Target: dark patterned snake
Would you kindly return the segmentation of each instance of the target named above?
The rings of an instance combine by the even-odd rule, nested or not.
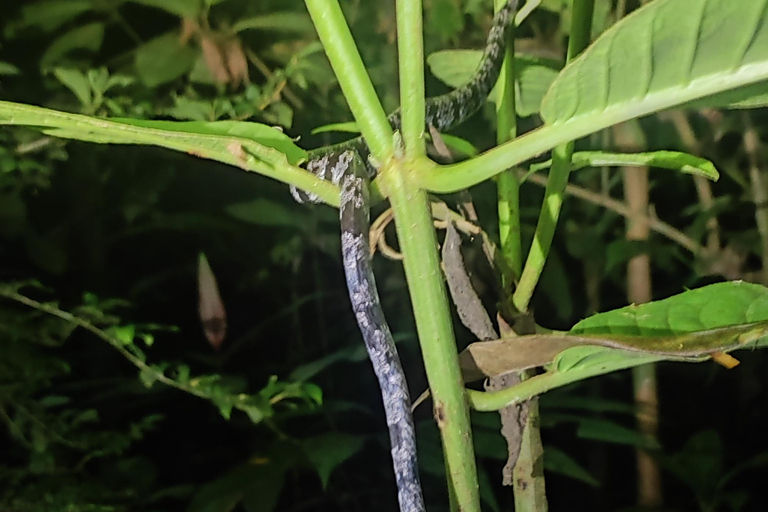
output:
[[[406,380],[392,336],[382,310],[371,266],[368,241],[369,218],[368,183],[376,171],[368,161],[369,151],[362,136],[339,144],[310,151],[307,170],[340,186],[341,192],[340,208],[341,240],[344,267],[349,294],[355,315],[380,386],[391,442],[391,450],[401,512],[420,512],[425,510],[418,473],[414,423],[411,414],[411,403]],[[509,0],[507,4],[495,15],[480,64],[475,74],[467,84],[449,93],[428,100],[425,114],[426,124],[440,131],[445,131],[463,122],[481,108],[498,78],[504,54],[505,44],[518,0]],[[319,202],[318,196],[292,188],[291,193],[298,202]],[[387,118],[395,131],[401,126],[399,109]]]

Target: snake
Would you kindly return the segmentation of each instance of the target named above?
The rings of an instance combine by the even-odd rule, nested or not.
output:
[[[382,309],[372,269],[369,246],[369,181],[375,177],[376,170],[369,160],[370,152],[362,136],[338,144],[308,151],[306,169],[322,179],[329,180],[340,187],[340,218],[342,258],[348,291],[354,314],[380,387],[389,433],[394,473],[401,512],[424,512],[425,508],[418,472],[415,428],[411,411],[411,401],[404,371]],[[465,121],[482,107],[499,77],[508,37],[517,6],[517,0],[509,0],[494,16],[478,68],[466,84],[446,94],[428,99],[426,103],[425,123],[440,132],[449,130]],[[319,203],[319,197],[291,186],[291,194],[298,203]],[[388,116],[388,120],[394,131],[400,130],[400,113],[399,109]]]

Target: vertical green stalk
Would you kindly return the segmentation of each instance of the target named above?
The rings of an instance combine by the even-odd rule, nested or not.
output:
[[[324,49],[355,119],[373,155],[382,161],[392,154],[392,130],[387,120],[385,112],[377,96],[363,63],[341,9],[338,0],[304,0]]]
[[[381,188],[389,197],[393,211],[419,338],[423,354],[425,368],[434,403],[434,415],[441,433],[452,506],[463,512],[480,512],[477,473],[469,417],[469,411],[459,365],[448,300],[442,275],[431,211],[426,193],[420,189],[415,178],[415,167],[424,154],[424,121],[425,111],[422,24],[422,8],[420,0],[397,0],[397,13],[402,127],[406,153],[404,160],[395,159],[380,172]]]
[[[404,258],[404,266],[413,308],[427,376],[434,403],[434,416],[441,433],[451,490],[454,494],[458,510],[462,512],[480,512],[477,473],[467,401],[459,365],[449,306],[437,251],[437,242],[426,192],[416,187],[399,165],[395,164],[392,168],[383,170],[380,179],[388,194],[394,212],[398,238]]]
[[[540,435],[538,402],[535,398],[528,401],[526,418],[522,434],[518,458],[513,469],[513,491],[516,512],[544,512],[548,509],[545,491],[545,483],[541,463],[543,459],[543,448]],[[500,174],[497,178],[497,187],[500,243],[502,256],[513,272],[513,276],[503,276],[505,289],[509,289],[520,276],[522,264],[522,254],[520,220],[520,183],[513,168]],[[497,108],[497,144],[502,144],[517,136],[517,121],[515,103],[515,73],[514,26],[508,40],[498,86],[500,99]],[[502,423],[514,421],[521,412],[513,405],[501,411]],[[506,0],[495,0],[495,7],[497,11],[506,4]],[[529,376],[522,372],[520,378],[524,380]]]
[[[550,249],[561,208],[570,171],[570,164],[573,151],[573,141],[555,148],[552,153],[552,164],[542,206],[532,244],[519,282],[513,296],[513,302],[518,311],[527,311],[534,289],[537,284]],[[572,22],[569,40],[567,62],[573,60],[589,43],[590,39],[594,0],[575,0],[572,9]]]
[[[498,175],[497,180],[497,187],[500,245],[502,256],[514,273],[514,276],[504,276],[505,280],[519,278],[522,266],[522,256],[519,208],[519,193],[520,183],[514,170],[510,169]],[[514,39],[514,26],[508,39],[500,76],[498,83],[500,101],[497,106],[497,146],[517,136],[517,124],[514,85],[515,80]],[[497,11],[506,4],[508,0],[495,0],[495,7]],[[505,289],[513,283],[504,282]]]
[[[425,154],[424,138],[426,105],[424,79],[423,37],[422,4],[421,0],[398,0],[396,4],[398,44],[398,54],[400,85],[402,135],[407,157],[410,159]]]

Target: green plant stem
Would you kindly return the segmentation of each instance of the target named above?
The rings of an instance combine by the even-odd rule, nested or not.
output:
[[[504,276],[505,279],[511,278],[518,279],[522,268],[522,255],[519,206],[519,195],[520,182],[513,168],[498,175],[497,180],[497,188],[500,244],[503,257],[507,264],[514,271],[514,276]],[[497,84],[500,100],[497,106],[497,144],[502,144],[517,135],[517,124],[514,87],[515,82],[514,31],[514,26],[506,45],[505,56],[501,71],[500,78]],[[495,8],[498,10],[506,4],[507,0],[495,0]],[[504,282],[505,289],[513,283]]]
[[[422,0],[398,0],[396,6],[400,87],[401,115],[401,131],[407,157],[411,158],[425,154],[424,134],[425,128],[425,111],[426,107],[424,77],[423,38]]]
[[[58,318],[72,325],[85,329],[110,345],[140,371],[150,373],[155,380],[166,385],[200,398],[211,399],[210,395],[204,391],[193,386],[182,383],[166,376],[161,372],[146,363],[127,349],[124,343],[104,330],[85,320],[73,314],[49,304],[39,302],[20,294],[2,289],[0,295],[36,310]]]
[[[431,212],[426,193],[414,185],[413,174],[406,174],[402,163],[394,162],[381,171],[380,178],[388,193],[394,214],[398,238],[404,259],[404,266],[429,385],[434,401],[434,415],[441,434],[449,481],[449,492],[454,493],[457,509],[463,512],[480,512],[477,473],[469,417],[469,412],[459,365],[449,306],[441,270]]]
[[[517,287],[513,295],[513,303],[517,310],[523,312],[527,311],[534,289],[539,279],[551,246],[565,194],[565,190],[570,172],[570,159],[573,152],[573,142],[569,142],[554,149],[552,155],[552,165],[531,247]]]
[[[360,130],[364,136],[372,154],[382,162],[392,154],[392,130],[386,118],[386,114],[377,96],[363,63],[341,9],[338,0],[304,0],[319,37],[341,87],[342,91]]]
[[[527,311],[533,292],[543,270],[551,245],[561,209],[570,172],[574,143],[570,141],[552,150],[552,165],[536,229],[530,250],[517,287],[513,296],[513,303],[519,311]],[[578,0],[573,3],[572,20],[567,56],[567,63],[572,60],[587,47],[590,39],[594,0]]]
[[[592,365],[582,368],[574,368],[564,372],[551,371],[531,378],[520,383],[511,388],[495,392],[484,392],[473,390],[467,390],[467,395],[473,409],[480,411],[496,411],[507,406],[517,404],[556,388],[592,377],[636,366],[668,359],[662,356],[647,354],[633,354],[632,358],[624,358],[619,361],[600,365]]]
[[[546,512],[547,506],[544,477],[540,462],[543,456],[543,447],[541,441],[539,411],[537,398],[527,402],[525,410],[525,421],[522,427],[518,457],[515,463],[512,477],[515,508],[515,512]],[[508,268],[512,269],[512,275],[502,274],[504,289],[510,291],[520,276],[522,264],[522,253],[520,219],[520,182],[515,169],[511,168],[498,175],[496,180],[497,186],[499,229],[501,256]],[[496,85],[499,90],[499,100],[496,113],[497,127],[497,144],[501,144],[517,136],[517,122],[515,102],[515,70],[514,27],[512,27],[506,46],[505,55],[499,80]],[[518,427],[522,411],[513,405],[500,411],[503,431],[511,427],[510,423]],[[495,0],[496,11],[506,5],[506,0]],[[527,371],[519,374],[521,380],[528,378]],[[519,448],[510,446],[511,451]]]

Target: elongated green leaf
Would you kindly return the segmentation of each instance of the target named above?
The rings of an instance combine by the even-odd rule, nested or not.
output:
[[[85,75],[80,71],[76,69],[60,68],[56,68],[53,72],[55,77],[75,95],[83,106],[90,105],[92,98],[90,83]]]
[[[60,59],[68,53],[76,50],[94,52],[100,48],[104,37],[104,24],[96,22],[77,27],[67,32],[54,40],[41,58],[40,63],[40,68],[46,70],[52,66],[57,64]]]
[[[768,288],[755,284],[737,281],[733,282],[719,283],[688,291],[663,300],[637,305],[632,305],[619,309],[595,315],[581,321],[572,328],[571,334],[595,334],[604,333],[638,335],[666,335],[689,332],[768,320]]]
[[[330,432],[303,441],[303,447],[308,458],[316,470],[321,479],[323,488],[326,488],[332,471],[342,463],[360,450],[363,445],[363,437],[337,432]]]
[[[638,431],[628,428],[609,420],[593,418],[584,418],[579,421],[579,425],[577,431],[577,435],[581,438],[611,443],[624,444],[645,448],[656,449],[660,448],[656,439],[648,438]]]
[[[611,360],[647,358],[651,360],[670,359],[682,359],[701,360],[715,352],[725,352],[740,348],[768,345],[768,321],[691,331],[679,331],[675,334],[669,334],[669,329],[655,331],[656,335],[627,334],[624,330],[614,331],[609,324],[601,333],[594,331],[583,332],[574,330],[571,335],[557,333],[510,337],[470,344],[460,355],[460,362],[465,380],[470,381],[549,364],[558,372],[566,372],[578,367],[611,364]]]
[[[660,151],[636,153],[619,153],[600,151],[583,151],[574,153],[572,159],[572,171],[587,167],[610,166],[645,166],[675,170],[686,173],[704,176],[712,180],[718,180],[719,174],[713,163],[709,160],[686,153],[674,151]],[[551,167],[551,160],[531,165],[530,172],[534,172]]]
[[[327,124],[313,129],[311,133],[316,134],[328,132],[335,132],[352,133],[359,134],[360,131],[357,125],[358,124],[353,121],[349,122],[344,122]]]
[[[263,164],[271,166],[288,162],[297,163],[306,157],[306,153],[293,144],[292,140],[279,130],[261,124],[232,121],[206,122],[183,122],[118,119],[113,120],[60,112],[43,108],[0,101],[0,124],[21,125],[33,127],[53,136],[101,143],[154,145],[184,151],[197,156],[213,159],[248,169],[254,159],[262,164],[258,170],[268,175]]]
[[[544,452],[544,470],[549,471],[573,478],[593,487],[599,487],[600,483],[582,466],[570,456],[561,450],[547,445]]]
[[[53,31],[81,15],[94,9],[94,3],[90,0],[45,0],[33,3],[28,3],[21,8],[19,20],[11,23],[6,27],[8,37],[13,37],[17,31],[32,27],[36,27],[45,32]]]
[[[155,87],[173,80],[192,70],[198,56],[199,52],[196,48],[182,44],[179,34],[173,32],[169,32],[154,39],[144,44],[137,49],[135,55],[135,64],[137,73],[142,82],[149,87]]]
[[[0,75],[18,75],[20,72],[19,68],[7,62],[0,61]]]
[[[153,145],[185,152],[195,156],[214,160],[267,176],[316,193],[326,202],[338,206],[338,187],[296,166],[306,159],[306,151],[294,145],[291,139],[279,130],[268,126],[255,123],[234,121],[196,122],[149,121],[125,119],[114,120],[67,113],[26,105],[0,101],[0,124],[29,126],[53,136],[100,143]]]
[[[281,32],[298,33],[310,33],[314,31],[314,27],[308,14],[299,12],[286,11],[284,12],[275,12],[254,17],[241,19],[233,26],[232,30],[237,33],[246,30],[268,30]]]
[[[768,80],[768,2],[764,0],[655,0],[634,12],[609,29],[590,46],[587,51],[567,66],[554,82],[542,103],[542,116],[547,123],[560,123],[570,120],[586,123],[604,124],[606,118],[618,122],[737,88]]]
[[[182,17],[195,18],[202,10],[202,4],[200,0],[130,0],[131,2],[161,9],[169,13]]]
[[[280,203],[263,198],[250,201],[237,203],[226,206],[227,213],[237,219],[249,223],[264,226],[302,228],[306,226],[306,219],[302,216],[297,214],[292,210]]]

